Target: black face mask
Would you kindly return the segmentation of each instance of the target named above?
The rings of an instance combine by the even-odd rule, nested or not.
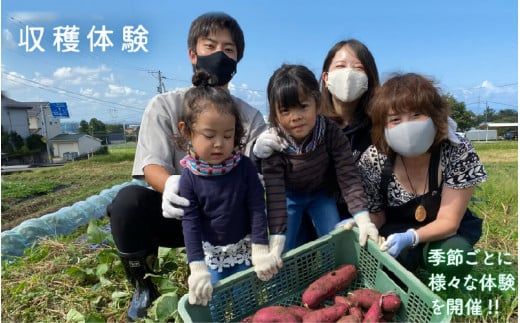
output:
[[[219,51],[209,55],[203,56],[197,55],[197,62],[195,66],[195,70],[204,70],[210,74],[216,76],[218,80],[216,86],[222,86],[228,83],[232,78],[236,72],[236,68],[237,62],[229,57],[222,51]]]

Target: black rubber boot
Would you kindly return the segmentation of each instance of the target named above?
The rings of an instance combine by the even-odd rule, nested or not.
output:
[[[158,292],[150,278],[144,278],[146,273],[152,273],[152,266],[157,254],[149,251],[142,251],[138,252],[128,253],[119,252],[120,257],[124,267],[127,277],[135,289],[127,314],[128,321],[135,321],[140,318],[144,318],[147,314],[147,310],[154,300],[159,296]]]

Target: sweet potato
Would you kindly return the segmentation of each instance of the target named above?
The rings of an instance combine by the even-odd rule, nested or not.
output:
[[[256,312],[253,318],[252,322],[256,323],[275,322],[289,322],[294,323],[301,322],[301,319],[298,318],[293,314],[285,307],[281,306],[271,306],[260,309]]]
[[[339,319],[336,323],[360,323],[363,321],[361,320],[360,320],[358,316],[350,314],[351,315],[344,316]]]
[[[364,309],[369,309],[375,301],[378,301],[382,294],[375,290],[366,288],[362,288],[348,293],[347,299],[351,302],[360,306]]]
[[[383,316],[381,307],[382,303],[382,295],[379,300],[375,301],[366,313],[364,317],[363,323],[375,323],[380,322]]]
[[[249,323],[253,322],[253,320],[254,314],[251,315],[244,318],[239,322],[243,323]]]
[[[290,305],[292,306],[287,307],[287,311],[289,312],[301,320],[305,315],[311,311],[310,309],[300,306],[294,305]]]
[[[349,315],[355,316],[360,322],[363,320],[364,316],[362,309],[359,307],[351,307],[349,311]]]
[[[328,322],[335,322],[347,312],[347,306],[343,304],[334,304],[334,305],[313,311],[306,314],[303,318],[303,323]]]
[[[303,304],[310,308],[316,308],[325,300],[332,297],[338,292],[348,287],[353,280],[357,278],[357,270],[355,266],[348,264],[340,267],[322,276],[311,284],[304,292],[302,296]]]
[[[337,296],[334,297],[334,303],[337,304],[345,304],[348,308],[349,309],[355,305],[354,303],[350,301],[347,297],[337,295]]]
[[[385,312],[397,312],[399,309],[401,305],[401,301],[399,295],[395,294],[397,293],[390,292],[382,295],[382,310]]]

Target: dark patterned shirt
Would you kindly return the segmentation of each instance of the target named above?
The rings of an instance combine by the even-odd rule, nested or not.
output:
[[[461,189],[475,186],[479,183],[484,182],[487,178],[487,174],[474,149],[470,142],[466,138],[459,137],[461,144],[455,144],[449,141],[442,142],[440,150],[440,164],[443,184],[454,189]],[[382,169],[387,156],[377,151],[376,147],[372,145],[362,155],[358,165],[361,171],[363,182],[368,199],[369,211],[373,213],[382,211],[384,204],[379,188],[381,181]],[[415,198],[415,195],[405,190],[393,173],[389,183],[387,200],[389,206],[400,206]]]
[[[341,130],[333,121],[326,119],[326,128],[323,142],[318,145],[315,150],[299,155],[291,155],[277,152],[267,159],[262,160],[262,169],[264,177],[266,192],[269,229],[271,234],[285,232],[287,223],[286,202],[286,189],[301,192],[312,192],[323,189],[336,190],[338,185],[342,196],[346,200],[350,213],[354,214],[367,209],[367,202],[360,176],[359,170],[355,164],[348,140]]]

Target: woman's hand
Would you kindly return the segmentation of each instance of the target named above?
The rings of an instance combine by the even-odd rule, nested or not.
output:
[[[405,232],[400,233],[392,234],[388,237],[384,243],[382,243],[380,247],[381,251],[387,251],[391,256],[395,258],[401,253],[403,249],[408,248],[417,244],[418,243],[418,239],[413,229],[410,229]]]

